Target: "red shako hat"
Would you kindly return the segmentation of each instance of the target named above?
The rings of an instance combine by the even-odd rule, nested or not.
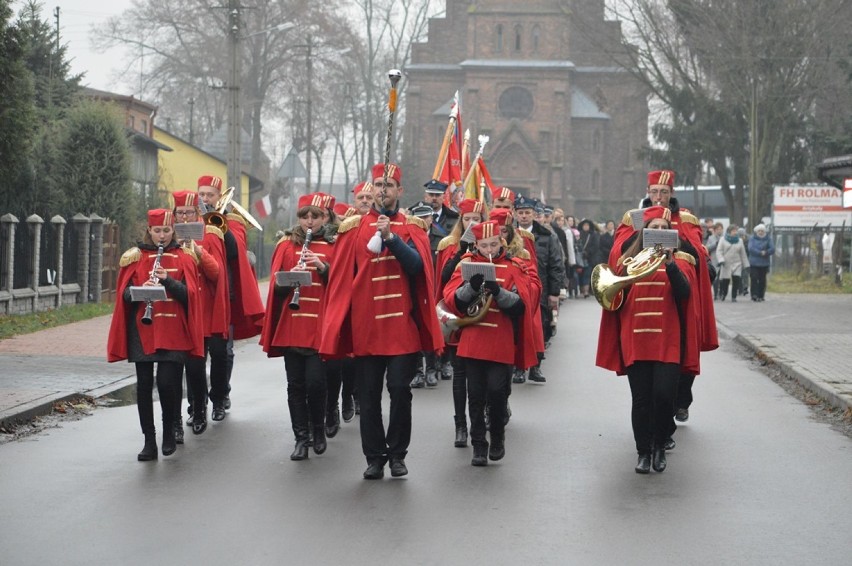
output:
[[[472,229],[475,238],[478,240],[489,238],[500,235],[500,228],[496,221],[487,221],[475,225]]]
[[[193,191],[185,190],[183,191],[177,191],[172,194],[175,208],[180,207],[193,207],[197,206],[197,192]]]
[[[513,212],[509,209],[499,208],[501,209],[495,209],[491,211],[489,216],[489,220],[496,222],[500,226],[508,226],[512,224],[513,220]]]
[[[402,181],[402,171],[399,165],[391,163],[392,164],[388,164],[388,179],[394,179],[400,186]],[[384,168],[385,166],[382,162],[373,166],[372,173],[373,181],[384,176]]]
[[[652,171],[648,173],[648,186],[655,185],[666,185],[669,187],[673,187],[675,176],[675,172],[671,170],[663,170]]]
[[[484,208],[484,204],[480,200],[474,199],[465,199],[458,203],[458,210],[461,215],[472,213],[483,213]]]
[[[207,187],[211,187],[219,191],[221,191],[223,184],[222,178],[215,176],[200,176],[197,183],[198,188]]]
[[[170,226],[174,224],[173,212],[171,210],[163,209],[153,209],[148,211],[147,215],[148,219],[148,227],[161,226]]]

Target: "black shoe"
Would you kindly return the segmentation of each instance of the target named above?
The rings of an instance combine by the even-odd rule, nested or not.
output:
[[[194,420],[194,419],[193,415],[189,414],[185,422],[185,425],[188,427],[192,427]]]
[[[304,460],[309,458],[309,452],[306,440],[307,439],[297,440],[297,441],[294,449],[289,458],[294,461],[299,461]]]
[[[164,429],[162,445],[162,455],[167,456],[173,454],[176,450],[175,427],[173,426],[164,426]]]
[[[429,387],[434,387],[438,385],[437,370],[433,369],[427,369],[426,374],[426,385]]]
[[[146,435],[143,449],[137,456],[137,461],[150,461],[158,459],[158,449],[155,435]]]
[[[179,419],[175,424],[175,440],[176,444],[184,444],[184,435],[182,419]]]
[[[506,405],[506,406],[504,418],[504,427],[508,425],[510,421],[512,414],[511,407],[510,407],[508,399],[507,398]]]
[[[451,362],[444,362],[441,367],[441,372],[440,370],[442,380],[451,380],[453,377],[453,370]]]
[[[737,302],[737,301],[736,297],[732,297],[731,302]]]
[[[392,477],[399,477],[404,476],[408,474],[408,470],[406,466],[403,458],[390,458],[390,469]]]
[[[223,402],[214,402],[212,412],[212,421],[220,421],[224,420],[226,415],[225,408]]]
[[[422,370],[418,369],[411,383],[411,389],[422,388],[425,386],[425,376]]]
[[[680,422],[684,422],[688,421],[689,413],[688,409],[684,408],[678,408],[675,417],[676,421]]]
[[[342,406],[342,417],[344,422],[348,423],[354,418],[355,414],[354,401],[350,398],[344,400]]]
[[[504,439],[492,439],[491,443],[489,447],[488,456],[492,461],[497,461],[502,459],[505,455]]]
[[[542,383],[546,382],[546,378],[542,375],[540,367],[536,366],[529,369],[529,380],[538,383]]]
[[[650,473],[651,463],[651,455],[648,453],[643,453],[639,455],[637,464],[635,468],[635,472],[641,474],[646,474]]]
[[[653,469],[658,472],[662,472],[665,471],[667,463],[666,460],[665,447],[661,448],[655,448],[653,451]]]
[[[360,403],[359,401],[356,397],[353,401],[355,413],[356,415],[360,415],[361,414]]]
[[[327,447],[327,443],[326,438],[324,431],[324,427],[321,426],[314,429],[313,440],[313,447],[314,453],[318,454],[322,454],[326,451]]]
[[[231,401],[229,396],[225,396],[223,400],[223,406],[225,410],[230,410],[231,408]]]
[[[676,443],[672,437],[668,437],[665,441],[664,443],[664,447],[666,451],[668,451],[672,450],[676,447]]]
[[[526,380],[525,374],[524,370],[514,369],[513,373],[512,382],[518,384],[523,384]]]
[[[207,420],[206,407],[204,413],[198,416],[193,418],[192,431],[194,435],[199,435],[206,431],[207,425]]]
[[[475,445],[473,448],[473,457],[471,461],[471,465],[477,467],[482,467],[487,466],[488,462],[488,458],[487,457],[489,448],[487,444],[483,445]]]
[[[466,423],[457,423],[455,429],[455,436],[454,447],[467,447],[468,443],[468,431]]]
[[[363,474],[364,479],[371,480],[376,480],[384,478],[384,464],[380,461],[374,461],[368,463],[368,467]]]
[[[326,415],[325,436],[328,438],[332,438],[336,436],[339,431],[340,427],[340,413],[338,409],[335,409],[334,411]]]

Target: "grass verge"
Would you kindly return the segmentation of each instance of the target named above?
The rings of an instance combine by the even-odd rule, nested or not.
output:
[[[833,275],[817,276],[804,274],[798,275],[792,272],[783,272],[779,273],[770,273],[767,278],[767,291],[772,292],[786,294],[802,293],[821,294],[852,294],[852,274],[848,273],[844,274],[842,287],[838,287],[835,283]]]
[[[22,315],[0,315],[0,341],[17,335],[26,334],[45,329],[109,314],[113,311],[113,303],[88,303],[84,304],[66,305],[58,309]]]

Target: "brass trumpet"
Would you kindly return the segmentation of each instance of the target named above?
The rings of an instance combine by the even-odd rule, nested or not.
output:
[[[488,312],[493,300],[493,296],[489,293],[481,293],[473,303],[468,307],[467,312],[468,316],[462,317],[458,317],[451,312],[443,300],[439,301],[436,306],[436,312],[445,341],[449,341],[452,334],[456,331],[470,325],[475,324],[483,320]]]
[[[591,275],[591,287],[596,300],[607,311],[617,311],[621,306],[624,299],[624,289],[635,282],[640,281],[654,274],[666,259],[667,253],[659,243],[655,247],[642,249],[634,258],[625,258],[623,264],[626,268],[627,276],[618,276],[613,273],[608,264],[603,263],[595,266]]]
[[[233,199],[235,191],[235,187],[229,187],[220,198],[215,208],[216,212],[222,215],[226,214],[229,206],[234,214],[235,213],[245,219],[247,222],[260,231],[264,231],[259,222],[244,208],[235,201]]]

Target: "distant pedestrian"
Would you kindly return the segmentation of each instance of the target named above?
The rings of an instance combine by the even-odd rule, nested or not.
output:
[[[720,289],[719,295],[722,302],[726,299],[729,286],[731,286],[731,292],[732,302],[736,302],[737,295],[741,288],[741,279],[744,269],[750,267],[745,247],[738,233],[738,227],[732,224],[728,227],[726,235],[718,243],[716,255],[719,266]]]
[[[774,255],[775,249],[771,236],[767,236],[766,226],[762,223],[755,226],[753,237],[749,238],[748,247],[748,259],[750,264],[751,296],[752,301],[759,302],[763,302],[766,289],[767,276],[770,265],[770,257]]]

